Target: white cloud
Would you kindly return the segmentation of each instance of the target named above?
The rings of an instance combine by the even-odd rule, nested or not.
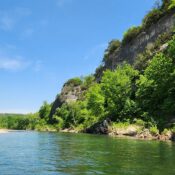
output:
[[[0,57],[0,70],[3,70],[16,71],[24,69],[30,65],[28,61],[24,60],[23,58],[18,56],[19,57],[12,58],[4,57]]]
[[[58,7],[62,7],[66,4],[72,2],[72,0],[56,0],[56,4]]]

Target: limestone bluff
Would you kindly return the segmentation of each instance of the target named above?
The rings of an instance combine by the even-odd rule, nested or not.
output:
[[[160,19],[153,23],[148,27],[143,30],[137,34],[137,36],[130,41],[126,43],[120,45],[120,47],[115,50],[110,54],[109,54],[108,58],[101,67],[100,70],[96,71],[95,76],[97,81],[100,81],[100,79],[102,75],[104,70],[108,69],[113,70],[119,65],[125,62],[132,64],[133,64],[139,54],[143,53],[145,50],[151,48],[154,44],[159,36],[166,33],[166,34],[171,35],[174,33],[175,21],[175,10],[174,8],[162,15]],[[52,116],[55,112],[57,108],[58,108],[64,103],[69,103],[69,102],[78,100],[80,98],[81,94],[84,90],[79,85],[71,86],[71,84],[65,83],[61,91],[61,92],[56,98],[52,105],[52,107],[50,115],[50,119],[52,120]],[[166,40],[161,46],[159,49],[163,46],[166,42]]]

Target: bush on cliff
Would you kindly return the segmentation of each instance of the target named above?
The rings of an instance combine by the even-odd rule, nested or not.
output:
[[[84,82],[78,77],[70,79],[64,84],[67,86],[74,86],[72,87],[76,86],[79,86]]]
[[[140,26],[136,27],[134,26],[130,28],[124,33],[124,34],[122,42],[122,44],[126,44],[131,42],[141,31],[142,28]]]
[[[114,51],[118,49],[121,45],[121,42],[118,40],[113,40],[110,42],[109,43],[108,47],[105,51],[104,57],[102,61],[104,62],[102,63],[106,63],[108,60],[110,55],[112,55]]]

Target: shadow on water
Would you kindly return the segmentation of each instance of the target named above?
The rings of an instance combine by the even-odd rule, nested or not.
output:
[[[175,144],[171,142],[146,141],[118,138],[111,138],[106,136],[102,136],[81,134],[59,133],[49,133],[27,132],[12,132],[4,135],[0,135],[0,144],[1,142],[0,151],[0,174],[4,175],[8,174],[18,175],[23,174],[28,175],[32,174],[41,175],[79,175],[94,174],[117,175],[171,175],[175,175]]]

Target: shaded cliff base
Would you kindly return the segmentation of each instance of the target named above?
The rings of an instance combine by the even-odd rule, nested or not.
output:
[[[129,122],[123,123],[118,123],[110,122],[106,120],[104,120],[104,121],[95,125],[90,128],[83,130],[78,129],[80,128],[68,128],[61,130],[60,131],[60,132],[67,133],[86,133],[91,134],[106,135],[112,137],[117,137],[122,138],[120,137],[129,138],[144,140],[151,140],[170,141],[175,141],[175,132],[171,129],[165,129],[160,133],[156,126],[153,126],[146,128],[144,123],[141,123],[144,121],[136,121],[139,123],[131,124],[127,123]]]

